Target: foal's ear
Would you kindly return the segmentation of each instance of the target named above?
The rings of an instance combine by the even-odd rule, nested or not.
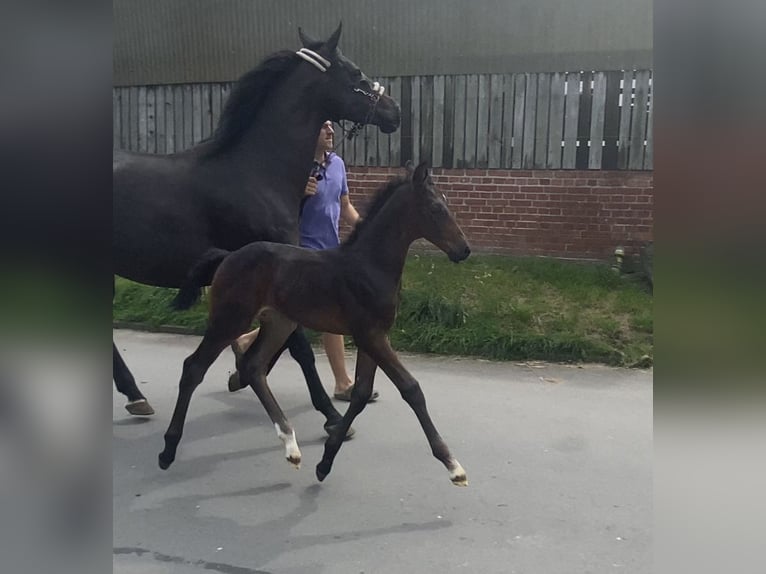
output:
[[[412,177],[413,183],[419,185],[424,183],[427,179],[429,175],[428,166],[428,161],[423,161],[416,168]]]
[[[415,168],[414,164],[411,160],[407,160],[404,166],[406,172],[406,176],[411,179],[414,173]]]
[[[327,41],[324,47],[331,53],[335,52],[341,35],[342,27],[342,20],[338,27],[335,31]]]
[[[311,46],[315,46],[321,43],[319,40],[316,40],[305,33],[300,26],[298,30],[300,40],[304,48],[308,48]]]

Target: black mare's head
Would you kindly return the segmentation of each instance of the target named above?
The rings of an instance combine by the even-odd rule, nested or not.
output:
[[[326,118],[335,121],[346,119],[357,123],[377,125],[383,133],[390,133],[398,129],[400,122],[400,108],[397,102],[386,94],[380,94],[374,90],[373,84],[357,65],[342,54],[338,46],[342,25],[340,25],[327,41],[320,41],[310,38],[304,31],[299,29],[300,38],[304,48],[320,55],[319,66],[325,67],[326,71],[322,72],[317,65],[306,61],[304,65],[317,67],[317,72],[322,74],[321,81],[317,83],[318,100],[324,102]],[[323,61],[329,62],[330,66],[324,66]]]

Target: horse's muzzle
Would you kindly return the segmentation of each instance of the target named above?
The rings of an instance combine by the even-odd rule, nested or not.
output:
[[[376,110],[379,117],[378,125],[381,132],[388,134],[395,132],[399,128],[401,121],[401,110],[399,104],[393,99],[387,96],[382,96]],[[385,106],[380,105],[385,100]]]
[[[471,251],[470,246],[466,243],[462,250],[450,251],[449,258],[452,262],[457,263],[466,259],[470,255]]]

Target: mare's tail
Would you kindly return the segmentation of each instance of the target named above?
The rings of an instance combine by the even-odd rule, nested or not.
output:
[[[186,310],[193,306],[199,299],[201,295],[201,287],[212,284],[212,280],[217,269],[221,263],[230,253],[229,251],[217,248],[212,248],[205,252],[198,262],[191,268],[184,282],[181,286],[177,295],[170,305],[176,310]]]

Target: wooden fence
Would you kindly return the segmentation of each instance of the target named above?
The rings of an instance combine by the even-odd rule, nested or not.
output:
[[[338,151],[349,166],[400,166],[407,160],[429,160],[434,167],[456,168],[653,170],[652,73],[648,70],[633,71],[389,77],[377,79],[402,106],[402,126],[395,134],[385,135],[371,127],[365,128],[355,140],[341,142]],[[171,153],[182,150],[210,136],[216,125],[232,83],[118,87],[113,88],[114,148],[154,153]]]

